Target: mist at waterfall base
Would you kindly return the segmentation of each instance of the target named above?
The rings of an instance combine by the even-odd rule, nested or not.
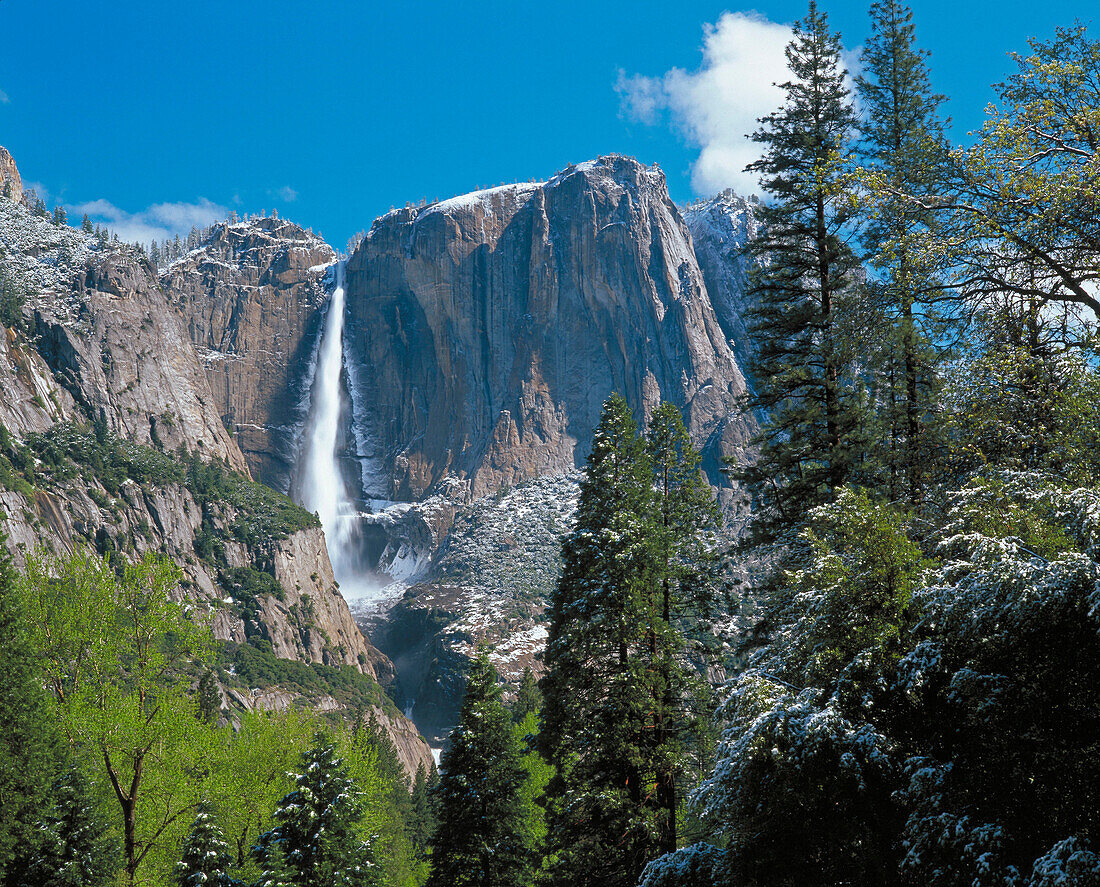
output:
[[[323,320],[320,338],[312,368],[308,410],[299,449],[299,457],[291,492],[297,502],[320,517],[334,574],[344,599],[359,608],[369,608],[385,599],[384,588],[389,582],[388,577],[374,572],[365,557],[359,509],[349,493],[340,458],[342,424],[347,403],[344,393],[343,335],[345,311],[345,267],[343,259],[333,267],[333,290]]]

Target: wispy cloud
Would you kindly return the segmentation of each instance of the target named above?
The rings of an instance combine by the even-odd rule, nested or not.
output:
[[[648,125],[658,124],[667,116],[700,151],[692,169],[692,186],[699,194],[710,194],[730,186],[745,194],[757,190],[756,177],[743,169],[760,155],[759,146],[748,138],[759,118],[777,109],[783,101],[783,91],[775,85],[789,79],[784,50],[792,35],[791,26],[770,21],[757,13],[726,12],[713,24],[705,25],[701,67],[692,72],[676,67],[659,76],[629,75],[621,70],[615,87],[621,98],[621,114]]]
[[[298,192],[288,185],[282,187],[268,192],[270,196],[275,197],[285,202],[292,202],[296,200],[298,196]]]
[[[202,197],[197,203],[159,203],[137,212],[128,212],[103,199],[68,206],[68,212],[78,218],[86,213],[95,225],[105,225],[123,241],[147,243],[152,240],[160,240],[189,233],[192,227],[202,228],[228,216],[228,209]]]
[[[11,100],[7,93],[4,90],[0,89],[0,104],[9,104]]]

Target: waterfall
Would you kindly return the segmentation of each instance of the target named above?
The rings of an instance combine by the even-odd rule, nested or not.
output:
[[[319,346],[314,362],[308,415],[305,423],[293,493],[302,505],[320,517],[334,573],[346,596],[358,597],[357,591],[366,590],[360,562],[359,526],[358,509],[350,496],[337,453],[341,440],[341,423],[344,406],[343,385],[343,337],[345,306],[345,263],[341,259],[334,268],[334,287],[325,312]]]

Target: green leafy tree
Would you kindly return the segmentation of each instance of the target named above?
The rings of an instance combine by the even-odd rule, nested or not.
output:
[[[62,728],[72,743],[86,754],[85,765],[95,769],[112,788],[122,834],[126,879],[134,884],[143,866],[157,870],[171,869],[169,856],[177,845],[188,816],[200,800],[195,773],[204,772],[212,735],[194,716],[189,669],[193,662],[208,659],[213,645],[209,630],[170,599],[180,579],[179,569],[151,553],[135,564],[120,564],[119,572],[105,559],[82,551],[70,557],[30,556],[22,583],[36,649],[45,669],[45,684],[54,697]]]
[[[936,194],[909,194],[915,210],[935,213],[935,223],[915,242],[929,262],[939,263],[945,278],[968,307],[1000,308],[1013,303],[1021,313],[1040,313],[1058,320],[1066,342],[1080,342],[1094,326],[1100,306],[1095,287],[1100,251],[1100,147],[1094,118],[1100,101],[1100,43],[1090,38],[1084,24],[1059,29],[1053,41],[1030,40],[1030,54],[1014,56],[1019,71],[998,87],[998,100],[990,104],[986,122],[971,144],[951,151],[948,174]]]
[[[782,85],[787,97],[783,108],[763,118],[753,139],[764,147],[764,156],[747,168],[761,175],[761,187],[770,198],[759,206],[760,233],[748,246],[755,265],[749,290],[757,303],[751,314],[757,348],[753,372],[759,384],[746,406],[764,413],[757,462],[741,471],[761,502],[753,525],[760,538],[769,539],[795,526],[810,507],[828,500],[858,469],[865,453],[863,388],[850,372],[859,355],[854,288],[858,260],[851,246],[855,209],[844,165],[856,122],[845,81],[839,36],[829,30],[826,16],[811,0],[807,16],[796,24],[786,55],[792,79]]]
[[[523,794],[526,775],[511,718],[502,703],[498,675],[484,652],[472,663],[458,726],[452,731],[441,762],[443,772],[437,789],[438,823],[432,842],[432,870],[427,887],[475,885],[482,887],[508,887],[530,883],[535,838],[530,829],[530,799]]]
[[[299,771],[294,777],[295,788],[282,799],[275,813],[276,826],[262,836],[254,851],[264,868],[263,879],[284,878],[288,869],[295,887],[372,887],[380,881],[370,842],[364,840],[358,827],[363,815],[363,799],[355,783],[337,752],[337,746],[325,733],[319,732],[301,759]]]
[[[87,213],[83,213],[81,224],[82,231],[86,234],[93,234],[94,230],[93,225]]]
[[[201,804],[184,843],[180,860],[176,865],[174,875],[176,884],[180,887],[233,887],[237,883],[229,874],[232,858],[229,847],[221,830],[214,821],[208,804]]]

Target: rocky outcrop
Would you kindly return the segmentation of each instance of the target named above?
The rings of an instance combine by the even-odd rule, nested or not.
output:
[[[351,379],[359,457],[376,468],[368,495],[413,501],[458,478],[471,498],[541,475],[568,473],[582,464],[605,397],[622,391],[642,420],[664,399],[683,407],[692,437],[706,452],[710,480],[721,484],[720,461],[744,445],[750,431],[736,409],[745,382],[709,301],[686,226],[669,198],[662,171],[615,155],[566,169],[545,183],[505,186],[423,207],[400,209],[379,219],[347,264],[348,350],[359,364]]]
[[[730,189],[712,198],[695,202],[684,208],[683,217],[691,232],[695,252],[715,314],[741,367],[751,385],[751,370],[754,354],[753,341],[750,331],[749,310],[751,306],[748,275],[750,260],[744,253],[745,245],[756,236],[759,230],[754,203],[738,196]]]
[[[17,203],[22,199],[23,193],[22,180],[14,159],[5,147],[0,146],[0,197],[6,197]]]
[[[33,303],[39,350],[60,382],[92,418],[103,414],[112,430],[131,441],[170,451],[180,448],[225,461],[231,468],[247,471],[244,458],[222,422],[201,365],[178,315],[169,308],[150,263],[128,250],[97,252],[87,263],[73,271],[65,301],[76,303],[77,321],[55,311],[49,294],[42,294]]]
[[[171,264],[159,278],[170,300],[184,319],[189,337],[202,359],[219,414],[233,433],[254,475],[265,483],[286,491],[296,453],[295,434],[303,421],[309,363],[317,338],[318,309],[325,301],[324,274],[336,257],[333,249],[313,234],[289,222],[275,218],[257,218],[242,222],[215,225],[199,247]]]

